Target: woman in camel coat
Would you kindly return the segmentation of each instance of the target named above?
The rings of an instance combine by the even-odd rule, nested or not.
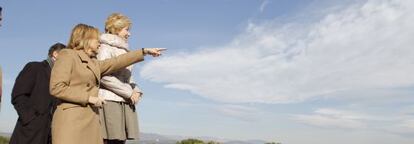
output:
[[[116,57],[102,61],[98,61],[95,57],[97,53],[99,45],[99,31],[94,27],[83,24],[78,24],[73,30],[67,49],[61,51],[57,60],[52,70],[50,84],[50,93],[60,100],[53,117],[52,124],[52,144],[99,144],[103,143],[98,113],[98,107],[102,106],[104,100],[98,97],[98,93],[101,76],[107,75],[113,72],[137,62],[142,61],[145,54],[150,54],[154,56],[159,56],[162,49],[155,48],[151,49],[145,49],[132,51]]]

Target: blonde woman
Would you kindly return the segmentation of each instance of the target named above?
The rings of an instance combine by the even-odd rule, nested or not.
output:
[[[151,49],[136,50],[104,61],[99,61],[95,58],[99,47],[99,30],[93,27],[83,24],[78,24],[72,31],[71,37],[68,44],[68,49],[61,50],[52,70],[50,82],[50,93],[59,99],[57,107],[52,120],[52,144],[101,144],[103,143],[98,114],[98,107],[102,106],[104,100],[98,97],[98,93],[101,76],[107,75],[118,70],[137,62],[142,61],[145,54],[150,54],[154,56],[159,56],[162,50],[157,48]]]
[[[139,131],[137,113],[135,105],[142,96],[142,92],[132,77],[132,65],[130,66],[119,70],[110,75],[103,76],[101,80],[101,86],[99,92],[99,96],[107,102],[100,110],[101,125],[105,144],[123,144],[127,140],[138,139]],[[97,57],[99,61],[115,57],[128,52],[129,51],[128,38],[130,34],[129,30],[131,26],[131,22],[129,18],[119,13],[112,13],[107,19],[105,23],[105,34],[100,35],[100,50]]]

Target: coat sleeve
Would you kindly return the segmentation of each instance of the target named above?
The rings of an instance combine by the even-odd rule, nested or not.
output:
[[[24,125],[30,122],[36,116],[36,112],[32,105],[30,103],[30,98],[32,90],[33,90],[36,78],[36,74],[37,72],[36,67],[34,63],[28,63],[19,74],[16,79],[12,92],[12,97],[11,101],[18,114],[19,117],[23,124]]]
[[[54,65],[52,70],[50,82],[50,94],[58,98],[59,99],[69,102],[76,103],[84,106],[88,103],[89,95],[85,88],[85,90],[79,89],[83,86],[78,86],[76,90],[72,87],[70,85],[72,79],[76,79],[73,77],[71,77],[73,71],[77,71],[74,68],[75,62],[75,58],[76,54],[71,50],[64,49],[59,52],[59,56]]]
[[[109,59],[103,60],[98,61],[99,66],[101,73],[102,76],[108,75],[122,68],[124,68],[130,65],[144,60],[144,56],[142,50],[134,50],[136,51],[131,51],[127,53]]]
[[[124,98],[130,98],[132,95],[133,91],[132,87],[128,83],[124,83],[119,80],[119,79],[114,76],[110,75],[109,75],[102,77],[101,82],[102,86],[116,94]]]
[[[101,85],[106,88],[105,89],[109,90],[114,93],[124,98],[130,98],[133,92],[132,86],[119,80],[116,76],[112,75],[106,75],[101,78]],[[105,48],[106,47],[102,47],[100,50],[99,54],[97,55],[97,59],[100,60],[104,60],[109,59],[113,57],[111,54],[110,50]]]

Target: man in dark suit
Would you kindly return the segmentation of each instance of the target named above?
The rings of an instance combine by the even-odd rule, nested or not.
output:
[[[51,121],[55,107],[56,100],[49,92],[49,85],[51,70],[54,62],[58,56],[58,52],[67,46],[60,43],[56,43],[49,49],[48,58],[41,62],[30,62],[25,66],[16,79],[12,92],[12,103],[18,114],[18,119],[10,140],[10,144],[47,144],[51,141],[50,137]]]

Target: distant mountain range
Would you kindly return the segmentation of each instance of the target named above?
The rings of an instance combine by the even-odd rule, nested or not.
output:
[[[6,137],[10,137],[12,135],[9,133],[0,132],[0,136]]]
[[[141,133],[140,140],[138,141],[127,141],[127,144],[174,144],[178,141],[191,138],[196,139],[202,140],[206,142],[211,141],[219,142],[222,144],[265,144],[266,142],[267,141],[259,140],[249,140],[245,141],[237,140],[226,139],[210,137],[196,137],[184,136],[164,135],[149,133]]]
[[[219,142],[223,144],[265,144],[266,142],[267,141],[259,140],[247,140],[249,141],[234,140],[218,138],[210,137],[199,137],[179,136],[165,135],[150,133],[140,133],[140,140],[138,141],[127,141],[126,144],[176,144],[176,142],[182,140],[192,138],[202,140],[206,142],[211,141]],[[12,135],[10,133],[6,133],[0,132],[0,136],[9,137]]]

